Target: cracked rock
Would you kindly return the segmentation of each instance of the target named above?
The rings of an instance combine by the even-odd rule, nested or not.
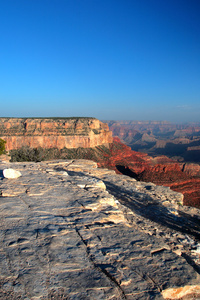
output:
[[[177,201],[181,200],[181,195],[172,191],[168,188],[149,183],[138,182],[126,176],[120,176],[111,171],[104,169],[98,169],[96,164],[90,161],[78,160],[40,162],[38,163],[16,163],[0,162],[0,170],[12,168],[24,175],[9,181],[1,177],[0,184],[1,195],[0,200],[0,299],[12,300],[19,299],[33,300],[66,299],[74,300],[87,299],[103,300],[176,299],[198,299],[199,295],[200,267],[199,258],[200,224],[200,217],[199,210],[186,208],[177,206]]]

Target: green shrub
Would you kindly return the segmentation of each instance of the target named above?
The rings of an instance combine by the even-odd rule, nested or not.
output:
[[[58,159],[61,158],[61,152],[59,149],[55,148],[51,148],[47,149],[39,147],[40,148],[31,148],[27,146],[25,146],[19,149],[15,149],[10,151],[11,158],[11,162],[15,162],[30,161],[38,162],[46,160]]]
[[[37,162],[46,160],[61,159],[89,159],[98,162],[99,160],[103,160],[110,156],[111,155],[110,150],[110,149],[102,145],[94,148],[70,148],[72,149],[66,148],[61,149],[53,148],[46,149],[39,147],[41,148],[31,148],[26,146],[19,149],[13,150],[10,151],[11,158],[11,162],[33,161]]]
[[[4,142],[4,140],[0,138],[0,155],[5,154],[6,154],[5,146],[6,142],[5,140]]]
[[[11,159],[12,162],[21,161],[41,161],[41,153],[39,149],[27,147],[23,147],[19,149],[15,149],[10,151]]]
[[[100,133],[97,129],[93,129],[94,134],[100,134]]]

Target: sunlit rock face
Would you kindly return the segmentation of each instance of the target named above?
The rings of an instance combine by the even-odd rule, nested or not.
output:
[[[76,148],[81,147],[86,148],[95,147],[100,145],[112,143],[112,134],[107,125],[94,118],[48,118],[44,119],[40,118],[27,119],[21,118],[0,118],[0,137],[6,141],[6,150],[18,149],[24,146],[28,146],[34,148],[40,147],[45,148],[56,148],[61,149],[65,147],[68,148]]]

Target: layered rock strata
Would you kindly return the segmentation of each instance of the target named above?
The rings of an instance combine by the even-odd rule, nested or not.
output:
[[[0,221],[1,225],[0,238],[0,291],[1,299],[63,299],[76,300],[85,299],[114,300],[125,299],[198,299],[200,292],[199,277],[200,271],[199,248],[200,214],[198,209],[181,207],[183,195],[172,191],[168,188],[150,183],[138,182],[134,179],[123,175],[117,175],[114,171],[97,168],[97,164],[91,161],[77,160],[68,160],[36,163],[18,163],[0,162],[1,173],[0,188],[1,192],[0,203]],[[21,172],[22,176],[16,179],[5,179],[2,170],[12,168]]]
[[[76,148],[80,147],[89,148],[104,144],[108,144],[112,142],[112,134],[109,130],[108,125],[94,118],[62,118],[58,119],[48,118],[44,119],[38,118],[26,118],[0,118],[0,138],[6,141],[6,149],[7,151],[20,148],[23,146],[27,146],[32,148],[36,148],[40,147],[45,148],[56,148],[61,149],[65,147],[68,148]]]
[[[105,159],[99,160],[98,166],[103,167],[111,168],[117,172],[136,178],[136,179],[148,182],[152,182],[156,184],[168,186],[173,190],[180,192],[184,195],[184,205],[188,205],[193,206],[200,207],[200,178],[198,177],[199,171],[199,167],[197,166],[194,168],[192,164],[186,164],[180,163],[165,156],[160,156],[154,157],[150,156],[145,153],[138,152],[131,150],[131,148],[124,144],[117,137],[113,137],[113,142],[110,146],[110,152],[108,156],[105,152]]]
[[[87,149],[88,153],[93,149],[102,145],[107,145],[106,149],[99,149],[99,153],[96,155],[96,150],[91,153],[93,155],[85,155],[86,158],[94,157],[100,166],[112,168],[118,172],[132,176],[143,181],[149,181],[157,184],[166,185],[170,187],[174,190],[184,194],[184,204],[200,207],[200,165],[179,163],[164,156],[152,157],[144,153],[132,151],[131,148],[121,143],[118,138],[112,138],[112,134],[109,130],[107,124],[103,123],[96,119],[92,118],[77,118],[43,119],[30,119],[0,118],[0,137],[6,141],[6,149],[9,150],[21,148],[23,146],[28,146],[32,148],[56,148],[60,149],[67,148],[83,148]],[[164,130],[166,123],[162,124]],[[152,123],[155,127],[158,123]]]

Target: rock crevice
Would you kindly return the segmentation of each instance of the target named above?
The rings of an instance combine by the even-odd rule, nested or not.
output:
[[[2,299],[39,299],[43,300],[52,299],[93,299],[97,300],[144,299],[177,299],[167,297],[176,293],[175,289],[181,289],[182,297],[199,297],[199,235],[199,226],[197,221],[200,217],[199,210],[194,208],[185,208],[180,205],[181,194],[172,191],[168,188],[150,183],[138,182],[134,179],[123,175],[118,175],[111,170],[97,168],[97,164],[91,161],[79,160],[66,160],[35,163],[0,163],[0,169],[12,168],[20,172],[22,176],[15,179],[7,179],[2,176],[0,182],[1,195],[0,200],[0,291]],[[181,226],[191,229],[187,232],[181,230]],[[192,221],[195,226],[191,227]]]

